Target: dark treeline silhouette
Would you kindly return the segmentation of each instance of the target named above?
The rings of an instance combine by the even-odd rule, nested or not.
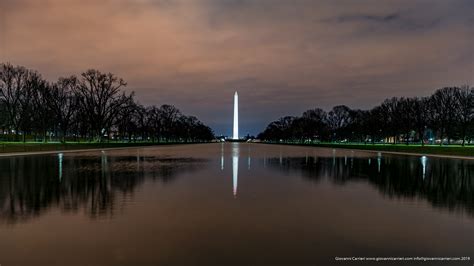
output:
[[[67,140],[76,141],[80,140],[101,141],[110,139],[131,141],[168,142],[186,142],[207,141],[214,138],[212,130],[195,117],[183,115],[177,108],[171,105],[153,106],[143,106],[135,101],[134,94],[123,91],[127,84],[124,80],[110,73],[102,73],[97,70],[88,70],[79,76],[62,77],[53,83],[48,82],[37,72],[21,66],[15,66],[8,63],[0,65],[0,128],[3,132],[4,140],[24,141],[28,138],[38,141],[59,140],[63,142]]]
[[[352,109],[343,105],[333,107],[329,113],[319,108],[309,110],[303,113],[301,117],[286,116],[269,124],[263,132],[259,134],[258,139],[269,141],[290,142],[303,142],[326,141],[337,142],[406,143],[429,143],[450,144],[454,141],[463,145],[472,141],[474,137],[474,89],[467,86],[460,87],[448,87],[437,90],[430,97],[396,98],[386,99],[383,103],[369,110]]]
[[[336,184],[343,185],[348,182],[361,181],[367,181],[375,187],[386,197],[393,198],[426,199],[433,207],[461,213],[465,213],[474,218],[474,163],[469,160],[455,160],[442,158],[403,156],[385,156],[376,155],[371,157],[341,156],[327,157],[297,157],[267,158],[267,165],[292,174],[298,171],[305,179],[317,182],[326,177]]]
[[[0,222],[15,223],[29,220],[39,216],[51,209],[59,209],[63,212],[77,213],[81,211],[91,218],[95,218],[114,215],[120,204],[128,197],[133,196],[134,191],[147,180],[161,182],[165,184],[174,180],[176,176],[185,172],[196,172],[207,162],[203,159],[191,158],[174,158],[155,156],[121,156],[109,156],[104,152],[100,157],[94,156],[74,156],[52,155],[28,157],[16,157],[4,158],[0,160],[0,218]]]

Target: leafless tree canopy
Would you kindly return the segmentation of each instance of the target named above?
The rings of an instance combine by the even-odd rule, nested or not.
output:
[[[134,93],[128,93],[123,89],[128,85],[125,81],[111,73],[103,73],[97,70],[91,69],[83,73],[79,77],[75,76],[60,78],[55,82],[51,83],[44,80],[38,72],[7,63],[0,65],[0,121],[4,135],[10,140],[31,139],[45,141],[52,139],[64,141],[69,140],[88,140],[101,141],[111,139],[133,141],[207,141],[214,137],[211,129],[194,117],[183,115],[176,107],[168,105],[144,107],[134,100]]]
[[[260,139],[272,141],[294,141],[303,142],[312,141],[373,142],[396,143],[400,142],[411,143],[415,142],[423,144],[428,143],[450,143],[454,140],[464,145],[474,139],[474,89],[466,85],[461,87],[448,87],[436,90],[430,97],[396,98],[387,99],[370,110],[357,110],[344,106],[336,106],[327,114],[321,109],[308,110],[300,117],[284,117],[269,124],[265,130],[259,135]]]

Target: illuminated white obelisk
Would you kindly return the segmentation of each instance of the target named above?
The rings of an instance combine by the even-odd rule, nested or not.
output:
[[[238,122],[238,94],[239,93],[235,92],[234,97],[234,109],[233,126],[233,138],[234,140],[238,140],[239,139]]]

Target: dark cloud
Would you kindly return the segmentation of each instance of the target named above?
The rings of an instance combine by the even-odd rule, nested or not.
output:
[[[387,14],[386,15],[366,14],[357,14],[343,15],[331,18],[320,20],[324,23],[331,24],[346,24],[358,26],[359,30],[355,30],[352,34],[359,36],[366,34],[406,34],[426,31],[435,29],[441,25],[442,17],[410,17],[411,14],[408,13],[404,15],[399,12]]]
[[[376,15],[367,15],[369,14],[363,15],[346,15],[340,16],[334,19],[333,21],[338,21],[336,22],[344,23],[362,21],[385,23],[392,22],[400,19],[400,14],[396,13],[380,16]]]
[[[116,73],[128,81],[129,89],[135,90],[139,101],[145,104],[173,103],[187,113],[196,115],[215,128],[217,133],[230,133],[232,112],[232,95],[235,90],[240,91],[242,132],[257,133],[270,121],[284,115],[298,115],[306,109],[319,106],[327,109],[334,105],[345,104],[359,108],[371,107],[386,97],[424,95],[441,86],[474,83],[474,53],[473,0],[387,0],[340,1],[324,0],[198,0],[194,1],[182,0],[0,0],[0,60],[37,69],[49,79],[80,72],[92,67]]]

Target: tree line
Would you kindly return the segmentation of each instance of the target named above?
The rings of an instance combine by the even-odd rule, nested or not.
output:
[[[320,108],[308,110],[298,117],[292,116],[286,116],[270,123],[263,132],[258,135],[259,139],[267,141],[290,142],[352,142],[375,143],[398,143],[445,144],[458,143],[463,145],[470,144],[474,137],[474,89],[467,86],[457,87],[447,87],[436,90],[430,97],[395,97],[384,100],[381,104],[369,110],[352,109],[344,105],[335,106],[328,113]]]
[[[128,93],[123,89],[128,85],[124,80],[111,73],[103,73],[97,70],[91,69],[84,72],[79,76],[60,77],[56,82],[48,82],[36,71],[20,66],[15,66],[9,63],[2,63],[0,67],[0,128],[4,140],[17,141],[31,139],[37,141],[59,140],[63,142],[68,141],[103,141],[107,140],[134,141],[167,142],[185,142],[208,141],[214,138],[212,130],[195,117],[182,114],[179,109],[171,105],[154,106],[143,106],[134,99],[134,92]]]

